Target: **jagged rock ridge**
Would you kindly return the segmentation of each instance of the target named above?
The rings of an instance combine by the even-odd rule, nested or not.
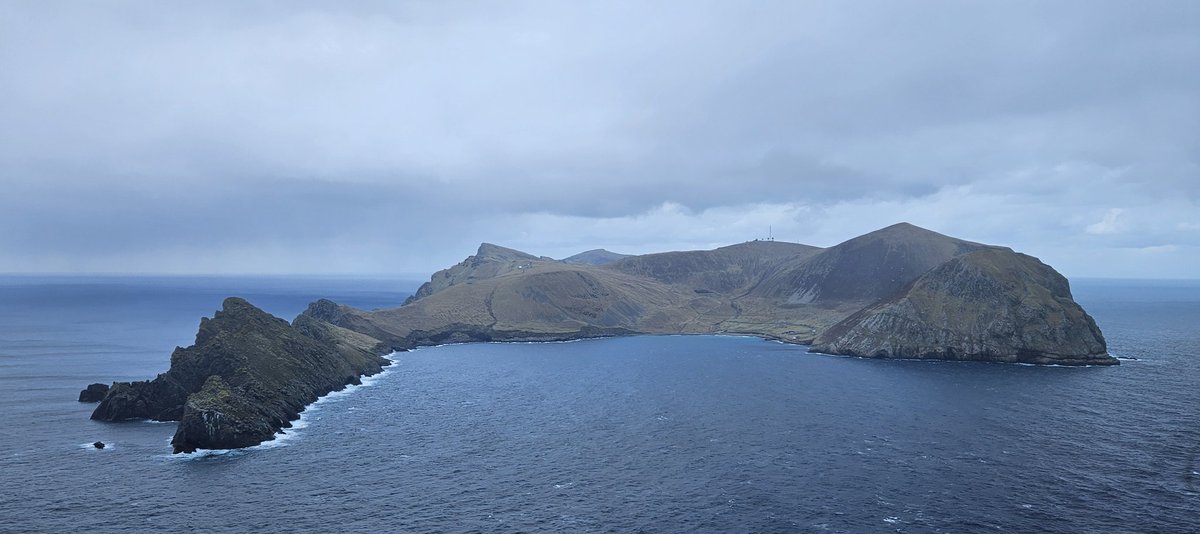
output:
[[[294,324],[278,319],[239,298],[228,298],[212,319],[203,318],[193,346],[174,350],[169,370],[150,381],[114,384],[92,415],[93,419],[108,421],[139,419],[181,422],[172,443],[177,453],[203,448],[227,448],[242,447],[270,439],[276,431],[289,425],[304,407],[326,393],[359,381],[360,376],[377,373],[390,362],[380,356],[388,349],[377,340],[308,316],[298,317]]]

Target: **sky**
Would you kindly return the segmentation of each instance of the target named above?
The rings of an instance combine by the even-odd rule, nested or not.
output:
[[[349,274],[420,277],[464,259],[484,241],[558,258],[596,247],[627,253],[707,248],[767,237],[825,247],[902,220],[960,238],[1004,245],[1038,257],[1070,277],[1200,278],[1200,1],[915,1],[355,2],[68,2],[0,1],[0,273]]]

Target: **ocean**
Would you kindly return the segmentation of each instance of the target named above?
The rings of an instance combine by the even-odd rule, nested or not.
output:
[[[416,285],[402,281],[323,278],[58,277],[0,276],[0,532],[140,531],[331,532],[1197,532],[1200,524],[1200,282],[1075,280],[1075,298],[1096,318],[1121,366],[1088,368],[871,360],[809,354],[806,348],[744,337],[648,336],[540,344],[466,344],[396,353],[388,371],[312,405],[285,436],[249,450],[170,455],[174,423],[100,423],[87,419],[95,405],[75,402],[87,383],[147,379],[167,369],[172,347],[191,344],[200,316],[211,316],[225,296],[240,296],[288,320],[320,297],[367,309],[399,305]]]

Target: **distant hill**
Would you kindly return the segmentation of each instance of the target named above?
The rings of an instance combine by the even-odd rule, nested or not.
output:
[[[629,255],[616,253],[603,249],[593,249],[566,258],[560,261],[565,263],[583,265],[596,265],[596,266],[609,264],[624,258],[629,257]]]
[[[556,340],[622,334],[738,333],[802,343],[819,340],[833,352],[844,352],[831,336],[838,332],[860,332],[843,323],[859,312],[909,292],[920,278],[955,259],[986,250],[996,265],[1006,265],[1031,287],[1045,287],[1056,279],[1019,269],[1021,256],[1009,249],[961,240],[902,222],[828,248],[773,241],[754,241],[703,251],[669,252],[626,257],[601,265],[556,261],[488,244],[456,266],[438,272],[401,308],[365,312],[327,302],[316,303],[305,313],[403,348],[449,342],[523,340]],[[922,316],[930,329],[948,328],[956,331],[954,353],[969,351],[967,345],[983,334],[939,315],[951,312],[950,300],[944,299]],[[1048,343],[994,358],[1044,363],[1057,357]],[[1045,301],[1015,317],[1035,324],[1050,312],[1054,302]],[[985,301],[964,300],[952,311],[960,315]],[[879,333],[886,339],[901,338],[916,330]],[[1016,285],[994,286],[1004,300]],[[1090,316],[1066,314],[1067,320],[1086,324]],[[932,283],[924,291],[932,293],[942,287]]]
[[[755,288],[754,295],[759,297],[781,299],[792,305],[816,303],[849,302],[869,303],[893,294],[929,270],[956,256],[983,248],[987,245],[956,239],[906,223],[901,223],[854,238],[809,257],[798,257],[785,264]]]

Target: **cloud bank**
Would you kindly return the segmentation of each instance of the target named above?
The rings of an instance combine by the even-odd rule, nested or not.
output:
[[[1149,3],[1112,1],[1064,2],[656,2],[356,3],[347,6],[288,2],[176,4],[8,2],[0,10],[0,272],[351,273],[415,275],[455,263],[485,240],[557,257],[600,246],[627,253],[718,246],[773,234],[778,238],[824,246],[902,220],[956,236],[1012,246],[1076,276],[1195,277],[1200,247],[1200,3],[1182,0]]]

